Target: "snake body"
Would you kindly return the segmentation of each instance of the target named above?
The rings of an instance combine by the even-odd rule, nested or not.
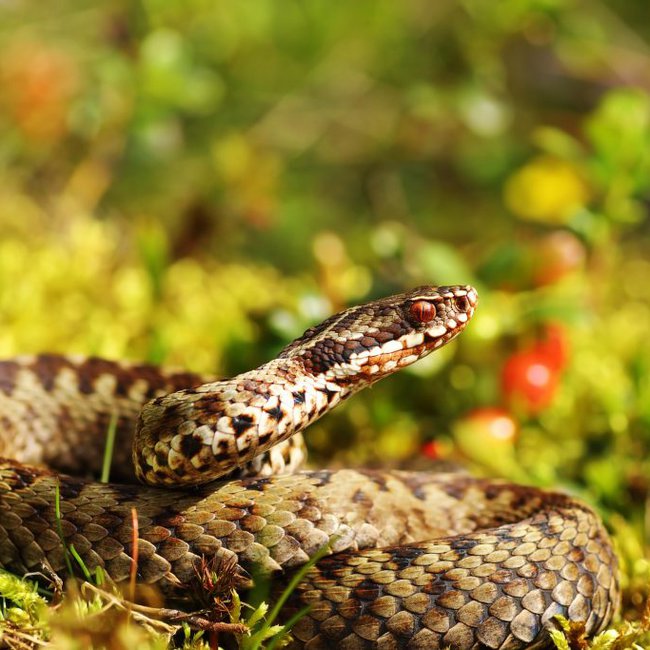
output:
[[[584,622],[587,634],[598,632],[611,618],[619,598],[615,555],[601,521],[587,506],[563,494],[457,474],[359,470],[297,471],[303,460],[300,430],[351,394],[444,345],[463,329],[475,311],[476,293],[471,287],[425,287],[346,310],[313,327],[263,367],[225,380],[101,360],[53,356],[21,357],[0,363],[0,498],[0,566],[22,574],[48,568],[65,576],[66,559],[60,533],[90,569],[100,565],[116,581],[128,579],[133,562],[132,508],[138,516],[137,578],[173,595],[185,594],[197,580],[197,566],[206,559],[236,561],[238,585],[247,586],[250,569],[284,573],[304,563],[327,542],[333,554],[321,560],[300,584],[288,609],[312,606],[293,628],[294,648],[491,648],[543,647],[556,613]],[[98,472],[106,429],[112,417],[117,421],[117,442],[112,471],[123,483],[103,484],[68,473],[87,475]],[[129,457],[132,436],[135,475],[152,486],[126,483],[134,478]],[[57,521],[54,500],[58,484],[62,514]]]

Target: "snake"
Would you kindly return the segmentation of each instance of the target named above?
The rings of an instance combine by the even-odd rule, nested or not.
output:
[[[585,634],[594,635],[609,623],[620,601],[617,561],[606,529],[593,509],[568,494],[463,473],[354,468],[306,470],[302,431],[312,422],[355,393],[444,346],[466,328],[477,307],[477,291],[469,285],[421,287],[344,310],[309,329],[266,364],[229,379],[168,370],[149,365],[52,354],[26,355],[0,361],[0,567],[18,574],[48,572],[66,576],[67,549],[72,547],[89,571],[99,567],[116,582],[128,580],[135,566],[137,579],[172,597],[188,598],[202,562],[231,562],[238,587],[250,586],[253,575],[289,576],[324,547],[328,552],[301,579],[286,607],[287,615],[303,610],[292,630],[291,647],[310,649],[505,649],[546,647],[558,614],[583,623]],[[116,432],[110,483],[97,482],[107,429]]]

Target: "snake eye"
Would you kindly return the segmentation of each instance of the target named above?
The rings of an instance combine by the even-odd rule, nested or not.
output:
[[[410,313],[416,321],[424,323],[429,322],[436,316],[436,309],[433,304],[425,300],[419,300],[411,304],[410,309]]]

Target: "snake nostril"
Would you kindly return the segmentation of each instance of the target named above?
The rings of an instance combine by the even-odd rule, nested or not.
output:
[[[470,305],[468,298],[465,296],[457,296],[454,301],[456,307],[459,312],[468,312]]]

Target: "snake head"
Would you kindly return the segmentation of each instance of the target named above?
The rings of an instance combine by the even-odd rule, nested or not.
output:
[[[287,347],[280,356],[300,359],[309,374],[340,384],[370,383],[414,362],[447,343],[463,330],[473,315],[477,302],[477,293],[470,285],[451,286],[421,286],[410,291],[351,308],[332,317],[307,332]]]

